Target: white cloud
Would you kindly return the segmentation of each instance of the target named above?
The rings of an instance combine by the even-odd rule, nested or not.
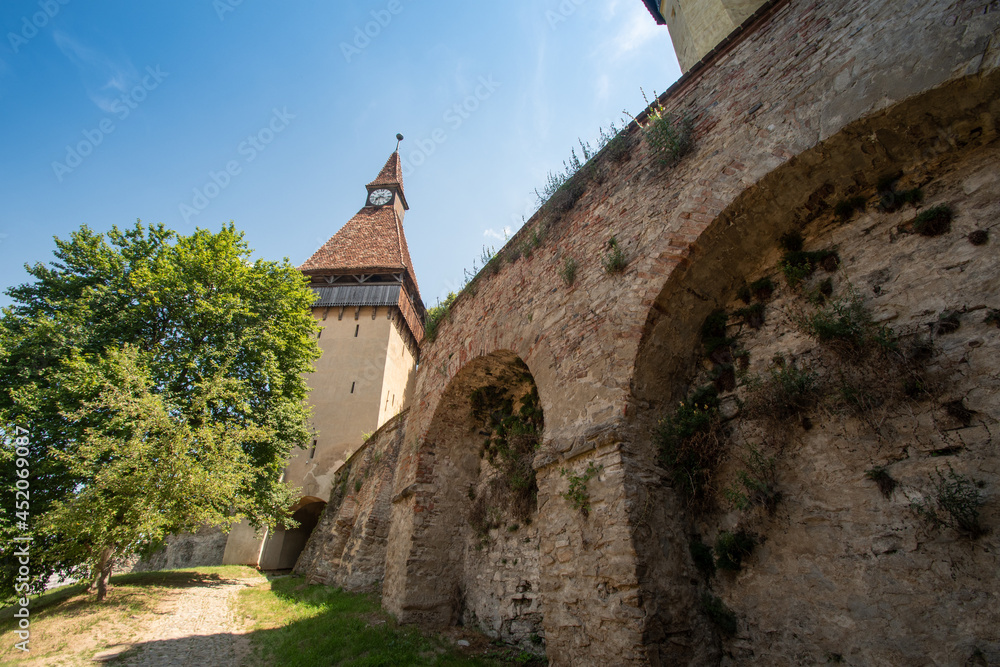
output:
[[[111,113],[114,109],[114,102],[141,80],[133,65],[126,60],[119,62],[71,37],[62,31],[56,30],[53,35],[56,44],[60,50],[79,70],[82,82],[92,102],[103,111]]]
[[[504,226],[499,232],[492,228],[484,230],[484,237],[493,238],[504,241],[508,239],[512,230],[510,226]]]
[[[643,48],[646,44],[655,39],[666,35],[666,29],[662,26],[658,26],[641,3],[635,2],[629,4],[626,13],[622,16],[621,27],[611,42],[617,46],[616,57],[621,57]]]
[[[610,77],[607,73],[596,76],[595,85],[596,88],[595,93],[597,99],[602,102],[608,100],[610,95]]]
[[[608,18],[613,18],[617,13],[618,9],[621,4],[621,0],[609,0],[606,5],[606,14]]]

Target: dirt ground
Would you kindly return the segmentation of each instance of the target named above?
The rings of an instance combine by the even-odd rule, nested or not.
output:
[[[236,596],[243,588],[260,584],[265,580],[261,575],[240,578],[228,578],[210,585],[175,590],[159,604],[142,636],[122,659],[113,662],[130,667],[172,667],[178,665],[209,665],[213,667],[238,667],[250,652],[250,642],[244,622],[236,618],[234,611]]]

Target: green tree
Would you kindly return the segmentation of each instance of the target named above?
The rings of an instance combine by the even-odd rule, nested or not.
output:
[[[0,316],[0,421],[11,435],[16,427],[29,433],[31,588],[37,591],[52,572],[103,579],[113,559],[148,549],[164,537],[205,523],[221,525],[244,518],[257,526],[273,526],[284,518],[292,497],[280,478],[289,451],[310,438],[304,377],[318,354],[309,307],[314,297],[299,272],[286,262],[253,261],[242,235],[231,223],[215,233],[201,229],[182,237],[161,225],[136,227],[99,234],[84,226],[67,240],[56,239],[56,262],[25,267],[36,280],[6,291],[15,303]],[[0,537],[5,545],[24,530],[13,521],[15,482],[14,449],[2,447]],[[0,585],[11,592],[16,574],[12,561],[3,559]]]

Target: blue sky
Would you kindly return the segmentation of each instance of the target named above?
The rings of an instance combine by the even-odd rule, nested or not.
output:
[[[578,137],[593,142],[600,127],[644,108],[641,90],[663,92],[680,74],[666,28],[655,24],[640,0],[508,0],[502,3],[402,0],[266,2],[262,0],[182,0],[156,3],[119,0],[4,0],[0,12],[0,283],[3,290],[28,279],[22,264],[51,261],[54,236],[66,237],[83,223],[100,232],[115,226],[161,222],[182,233],[235,221],[259,256],[302,263],[364,204],[365,184],[374,178],[395,146],[395,133],[406,135],[400,153],[409,164],[404,182],[410,207],[405,228],[423,298],[428,305],[457,287],[485,244],[500,246],[505,228],[513,232],[534,209],[534,189],[567,158]]]

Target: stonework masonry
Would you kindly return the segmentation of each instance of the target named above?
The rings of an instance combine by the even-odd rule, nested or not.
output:
[[[383,604],[403,622],[475,624],[497,636],[545,651],[552,665],[817,664],[842,661],[852,665],[1000,664],[998,583],[997,330],[982,321],[1000,306],[995,232],[976,247],[964,235],[997,224],[997,117],[1000,112],[1000,6],[983,0],[788,0],[661,97],[666,109],[694,120],[695,149],[670,171],[661,168],[633,125],[634,151],[622,164],[604,166],[567,213],[544,206],[508,244],[510,249],[539,234],[539,247],[483,275],[459,297],[431,343],[424,343],[409,411],[386,424],[351,459],[296,569],[309,577],[355,590],[381,588]],[[910,335],[929,330],[945,308],[960,312],[961,330],[938,338],[928,368],[937,393],[912,402],[910,414],[889,414],[874,435],[857,418],[820,407],[775,456],[781,499],[774,514],[752,524],[763,540],[740,572],[701,579],[689,552],[692,532],[708,541],[745,521],[717,496],[716,509],[698,514],[677,494],[656,455],[655,427],[705,374],[698,331],[711,311],[733,305],[741,284],[772,274],[780,288],[767,310],[767,328],[743,337],[754,372],[764,373],[775,352],[818,363],[823,357],[801,334],[793,314],[803,303],[776,272],[778,238],[794,229],[804,233],[808,250],[837,246],[843,267],[831,277],[835,296],[856,288],[877,317]],[[535,462],[538,507],[529,527],[494,529],[481,551],[467,528],[472,500],[455,481],[476,480],[480,434],[466,431],[470,393],[524,364],[544,411],[544,431]],[[941,450],[956,471],[982,482],[986,535],[972,541],[922,521],[908,502],[928,494],[928,473],[942,468]],[[889,173],[926,192],[922,207],[885,213],[870,209],[846,221],[835,220],[834,205],[853,195],[876,201],[876,184]],[[946,202],[957,211],[949,233],[933,239],[902,232],[918,211]],[[863,475],[872,465],[887,465],[904,489],[886,501]],[[725,634],[704,610],[705,593],[716,596],[737,616],[736,632]],[[596,470],[585,486],[591,507],[586,516],[569,503],[570,480]],[[629,261],[622,274],[609,275],[601,265],[614,235]],[[721,483],[734,480],[738,451],[720,467]],[[568,257],[578,264],[576,280],[568,286],[559,275]],[[965,401],[959,424],[943,405]]]
[[[405,435],[406,413],[403,412],[386,423],[355,452],[347,465],[340,468],[334,480],[334,490],[326,511],[313,532],[295,567],[296,573],[306,574],[310,582],[339,586],[352,591],[369,591],[378,589],[383,577],[393,491],[393,475]]]

